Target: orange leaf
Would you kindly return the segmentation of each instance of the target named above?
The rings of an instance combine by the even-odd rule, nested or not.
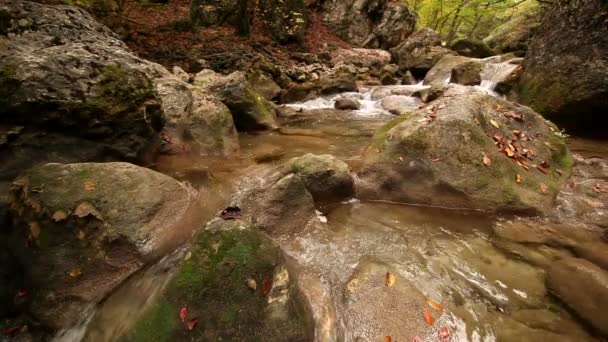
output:
[[[268,279],[264,279],[263,284],[262,292],[265,297],[268,295],[271,289],[271,281]]]
[[[190,331],[194,329],[197,326],[198,322],[198,318],[194,318],[190,320],[189,320],[187,324],[188,330]]]
[[[91,181],[86,181],[84,184],[84,189],[88,191],[94,191],[96,188],[95,184]]]
[[[80,268],[75,268],[69,271],[68,270],[68,275],[73,278],[76,278],[81,276],[82,274],[82,272]]]
[[[387,272],[386,277],[386,286],[389,288],[393,286],[396,280],[394,274],[390,273],[392,272]]]
[[[424,318],[427,324],[429,325],[433,325],[435,320],[431,313],[428,309],[425,308],[423,312]]]
[[[385,336],[384,338],[384,342],[392,342],[392,337],[390,336]]]
[[[484,152],[483,157],[483,164],[487,166],[490,166],[491,164],[491,160]]]
[[[522,176],[519,174],[517,174],[516,177],[516,181],[517,183],[521,183],[522,179]]]
[[[427,304],[433,308],[435,310],[440,313],[442,313],[444,309],[440,304],[430,299],[427,299]]]
[[[507,147],[507,148],[504,149],[504,151],[508,157],[513,157],[514,155],[513,149],[512,151],[511,149]]]
[[[186,307],[182,307],[179,313],[179,317],[181,322],[184,323],[188,315],[188,309]]]

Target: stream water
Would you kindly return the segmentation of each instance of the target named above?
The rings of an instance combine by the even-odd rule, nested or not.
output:
[[[401,336],[398,325],[410,321],[423,322],[422,312],[389,311],[381,318],[376,311],[381,299],[364,298],[363,303],[368,308],[352,308],[342,300],[345,289],[349,287],[354,273],[364,263],[380,263],[421,294],[441,304],[445,309],[432,330],[421,332],[421,341],[437,341],[437,331],[443,327],[449,327],[452,341],[519,341],[592,340],[585,327],[549,294],[545,286],[543,270],[504,253],[492,232],[492,227],[498,219],[483,212],[375,202],[362,202],[354,198],[322,212],[318,220],[299,233],[276,237],[276,241],[288,256],[297,264],[301,285],[314,294],[313,309],[318,329],[317,340],[332,341],[381,341],[379,333],[368,320],[372,318],[385,321],[383,326],[394,326],[396,330],[381,333],[393,336],[393,341],[410,341],[412,336]],[[289,106],[303,111],[299,120],[292,120],[278,131],[240,135],[241,155],[226,159],[165,157],[155,166],[159,171],[184,179],[205,189],[201,202],[208,220],[226,204],[236,180],[248,166],[258,163],[276,164],[305,153],[332,154],[356,168],[370,140],[373,130],[394,117],[381,107],[381,100],[374,98],[375,87],[357,93],[339,94],[360,98],[361,110],[346,112],[332,110],[336,96],[325,97]],[[187,245],[132,278],[89,316],[77,330],[65,333],[59,341],[75,340],[74,336],[85,336],[86,341],[117,340],[156,298],[172,275],[176,264],[186,251]],[[573,149],[606,158],[606,145],[574,139]],[[391,87],[402,93],[424,87],[424,85]],[[482,91],[492,91],[494,84],[491,76],[486,76]],[[497,68],[494,73],[503,73],[504,69]]]

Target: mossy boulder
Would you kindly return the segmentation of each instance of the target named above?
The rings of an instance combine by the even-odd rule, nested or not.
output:
[[[296,280],[285,263],[285,259],[279,247],[261,233],[243,221],[228,221],[216,220],[209,223],[207,229],[199,234],[194,241],[188,257],[155,304],[143,314],[130,333],[123,337],[122,341],[216,341],[220,340],[259,341],[311,341],[314,335],[311,312],[299,291]],[[185,307],[188,312],[185,322],[180,322],[180,310]],[[187,324],[197,318],[197,324],[190,331]]]
[[[240,17],[243,13],[241,10],[242,3],[236,0],[195,0],[190,3],[190,19],[193,25],[205,27],[220,25],[226,23],[234,25],[238,24],[240,20],[244,20],[244,18]]]
[[[126,163],[84,163],[80,164],[46,164],[27,171],[13,182],[9,199],[14,226],[6,227],[11,252],[24,267],[26,286],[30,294],[27,298],[26,312],[41,322],[43,326],[52,330],[70,327],[80,321],[83,308],[100,302],[122,282],[145,264],[172,249],[191,235],[194,225],[189,220],[193,214],[196,191],[162,174]]]
[[[489,57],[496,54],[487,44],[482,41],[477,40],[473,39],[463,38],[457,40],[451,44],[450,48],[455,51],[460,55],[468,57],[479,58],[484,58]]]
[[[227,76],[223,76],[210,70],[203,70],[195,76],[194,85],[201,88],[205,92],[216,97],[221,101],[230,109],[235,125],[238,130],[255,130],[272,129],[277,127],[274,112],[270,103],[256,91],[246,79],[242,72],[235,72]]]
[[[271,34],[274,40],[283,43],[301,43],[305,36],[308,21],[307,12],[307,7],[304,0],[261,0],[259,3],[259,10],[261,11],[263,22]]]
[[[445,97],[390,122],[376,132],[372,144],[365,157],[357,186],[358,196],[368,198],[500,211],[539,212],[551,208],[560,186],[568,176],[572,165],[572,159],[564,140],[555,126],[530,109],[484,94],[452,90],[447,92]]]
[[[608,2],[601,0],[559,0],[548,10],[529,45],[523,66],[524,70],[519,83],[518,91],[520,101],[536,110],[543,115],[578,134],[604,137],[607,118],[603,113],[608,112],[608,84],[607,80],[608,66]]]
[[[325,202],[342,199],[353,194],[353,179],[348,165],[344,162],[331,155],[316,155],[309,153],[300,157],[294,158],[289,161],[290,170],[304,181],[306,188],[317,202]]]
[[[445,55],[429,70],[424,79],[424,84],[436,87],[442,87],[450,83],[453,70],[464,65],[469,65],[469,68],[477,68],[471,64],[477,64],[481,67],[482,63],[481,60],[471,58],[463,56],[449,55]]]
[[[463,64],[457,66],[452,69],[451,77],[450,82],[459,84],[472,86],[473,85],[479,85],[481,82],[481,73],[483,68],[481,64],[475,61],[470,61]]]
[[[441,46],[441,40],[438,34],[433,30],[429,28],[424,28],[413,34],[397,46],[390,50],[394,60],[401,68],[410,70],[413,75],[418,78],[423,78],[426,73],[445,55],[454,55],[454,52]]]

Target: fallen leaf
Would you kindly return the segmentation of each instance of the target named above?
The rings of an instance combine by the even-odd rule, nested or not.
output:
[[[435,320],[431,313],[428,309],[425,308],[423,312],[424,319],[428,325],[433,325]]]
[[[33,239],[38,239],[40,235],[41,230],[40,225],[36,222],[30,222],[29,227],[30,234]]]
[[[496,128],[500,128],[499,124],[494,120],[492,119],[491,118],[490,123]]]
[[[404,160],[405,159],[401,156],[400,155],[399,160],[403,162]]]
[[[440,313],[442,313],[444,309],[440,304],[430,299],[427,299],[427,304],[433,308],[435,310]]]
[[[101,213],[95,208],[93,204],[90,203],[85,201],[79,204],[74,211],[73,215],[79,218],[83,218],[90,215],[100,220],[103,220]]]
[[[519,130],[513,130],[512,132],[514,135],[519,137],[520,136],[522,132]]]
[[[544,161],[539,165],[542,166],[544,168],[550,168],[550,164],[548,162]]]
[[[88,191],[94,191],[96,188],[95,184],[91,181],[85,181],[84,185],[84,189]]]
[[[384,338],[384,342],[392,342],[392,337],[390,336],[385,336]]]
[[[517,183],[521,183],[522,179],[522,176],[519,174],[517,174],[516,177],[516,181]]]
[[[67,217],[68,216],[66,212],[61,210],[57,210],[52,216],[53,221],[58,222],[65,220]]]
[[[392,272],[387,272],[386,277],[386,286],[389,288],[393,286],[396,280],[394,274],[390,273]]]
[[[509,157],[513,157],[514,155],[513,149],[512,151],[509,147],[508,147],[504,149],[505,154]]]
[[[487,166],[490,166],[491,164],[491,160],[484,152],[483,157],[483,164]]]
[[[262,293],[265,298],[269,293],[271,289],[271,281],[268,279],[264,279],[263,284]]]
[[[377,153],[381,153],[383,151],[379,148],[377,148],[376,151]]]
[[[257,284],[255,280],[251,278],[247,279],[247,284],[248,288],[249,288],[254,291],[257,289]]]
[[[80,240],[84,240],[86,236],[85,232],[81,230],[79,230],[78,235],[78,239]]]
[[[194,318],[190,320],[189,320],[187,324],[188,330],[191,331],[197,326],[198,322],[198,318]]]
[[[184,261],[189,261],[187,260],[191,259],[192,255],[193,254],[189,251],[184,258]]]
[[[538,165],[537,164],[536,169],[546,175],[548,174],[548,171],[543,168],[542,166]]]
[[[182,307],[179,313],[179,317],[181,322],[183,323],[185,322],[188,315],[188,309],[186,307]]]
[[[73,278],[80,277],[82,274],[82,272],[80,268],[74,268],[68,272],[68,275]]]
[[[559,169],[555,169],[555,171],[559,174],[557,175],[562,176],[563,175],[563,171]]]
[[[541,184],[540,182],[539,187],[542,193],[547,193],[548,191],[548,186],[546,184],[542,183]]]

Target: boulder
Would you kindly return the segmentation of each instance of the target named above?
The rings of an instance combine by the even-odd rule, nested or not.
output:
[[[558,261],[551,265],[547,273],[547,284],[550,290],[580,316],[604,335],[608,335],[608,317],[604,313],[605,309],[608,304],[608,272],[586,260],[574,258],[570,258]]]
[[[384,50],[376,49],[353,48],[351,49],[340,48],[332,51],[330,54],[331,58],[331,62],[335,65],[341,64],[352,64],[359,67],[380,68],[390,63],[391,59],[390,53]]]
[[[524,11],[519,11],[503,24],[493,29],[483,41],[492,49],[500,53],[506,53],[511,52],[515,53],[519,56],[524,56],[529,43],[536,29],[541,23],[543,11],[541,6]]]
[[[471,39],[463,38],[457,40],[451,44],[450,48],[454,51],[463,56],[475,58],[483,58],[490,57],[496,53],[482,41]]]
[[[405,72],[402,78],[401,83],[403,85],[414,85],[418,83],[416,79],[413,75],[411,71],[409,71],[409,70]]]
[[[401,68],[410,70],[415,77],[419,78],[423,78],[426,73],[445,55],[453,55],[454,53],[447,49],[442,47],[440,37],[436,32],[429,28],[425,28],[414,33],[404,41],[390,51],[395,61]]]
[[[261,0],[258,5],[262,15],[263,23],[267,28],[274,40],[280,43],[301,43],[305,36],[308,21],[307,14],[307,8],[304,0]]]
[[[336,109],[343,110],[357,110],[359,109],[361,105],[357,99],[344,97],[341,97],[337,99],[336,98],[334,106]]]
[[[471,68],[478,68],[471,65],[473,63],[478,63],[481,68],[482,63],[481,60],[473,59],[468,57],[451,55],[446,55],[440,59],[425,76],[423,84],[438,87],[444,86],[451,82],[452,70],[465,64],[469,64]]]
[[[397,45],[413,32],[415,25],[415,16],[410,12],[405,4],[393,2],[386,0],[377,1],[365,0],[329,0],[322,3],[322,11],[324,20],[328,27],[344,40],[354,45],[363,47],[389,49]]]
[[[11,212],[15,225],[8,230],[10,248],[24,267],[30,294],[27,298],[27,311],[45,327],[54,330],[71,327],[83,318],[82,312],[86,307],[101,302],[126,279],[150,261],[173,249],[190,236],[196,225],[196,191],[162,174],[126,163],[84,163],[80,164],[45,164],[27,171],[13,182],[10,197]]]
[[[331,155],[316,155],[309,153],[303,156],[291,159],[288,163],[290,171],[302,179],[307,189],[311,194],[316,202],[328,202],[332,200],[340,200],[353,194],[353,179],[350,171],[350,167],[344,162]]]
[[[408,113],[417,109],[422,103],[418,98],[409,96],[399,95],[391,95],[383,98],[381,102],[382,107],[386,110],[392,114],[397,115],[402,115]]]
[[[606,116],[600,114],[608,111],[608,84],[605,79],[608,72],[608,26],[606,22],[608,15],[608,3],[602,0],[579,0],[575,1],[559,0],[547,10],[542,23],[538,28],[528,48],[518,89],[520,101],[528,105],[546,117],[559,123],[579,134],[605,136]]]
[[[365,157],[357,186],[358,197],[407,202],[434,204],[463,208],[479,208],[496,211],[540,212],[551,208],[558,190],[570,172],[572,159],[565,143],[555,126],[530,109],[487,95],[450,89],[445,96],[422,108],[390,122],[376,132],[372,145]]]
[[[453,68],[452,71],[450,81],[452,83],[456,83],[469,86],[481,84],[481,79],[482,65],[475,61],[471,61],[461,64]]]
[[[158,131],[162,128],[164,120],[159,98],[154,88],[153,79],[171,74],[160,65],[139,58],[110,30],[97,22],[84,10],[69,6],[49,6],[27,1],[6,0],[0,5],[3,13],[2,26],[3,33],[0,37],[0,123],[25,127],[25,131],[43,132],[53,136],[51,140],[71,140],[82,146],[93,145],[116,158],[137,161],[158,141]],[[75,153],[61,150],[60,143],[37,146],[45,151],[43,160],[60,160],[62,156]],[[89,157],[94,158],[98,151],[90,151]],[[34,140],[22,143],[34,145],[38,142]],[[38,159],[31,156],[29,166]]]
[[[244,8],[242,8],[242,3],[236,0],[193,0],[190,4],[190,20],[194,26],[203,26],[203,27],[220,25],[225,23],[237,26],[242,19]]]
[[[205,69],[196,75],[194,81],[194,86],[198,86],[206,93],[214,96],[223,102],[231,111],[235,125],[238,130],[249,130],[272,129],[277,127],[273,111],[270,103],[259,94],[249,83],[242,72],[234,72],[227,76],[223,76],[212,71]]]
[[[135,324],[123,339],[127,341],[191,341],[222,340],[299,341],[312,340],[314,335],[312,315],[280,248],[261,232],[242,220],[225,221],[217,219],[208,224],[207,229],[196,237],[189,255],[161,295],[138,318]],[[187,316],[180,322],[181,308],[187,308]]]
[[[178,66],[173,66],[172,71],[173,75],[182,81],[186,83],[189,83],[190,81],[190,76],[188,73]]]
[[[414,91],[411,96],[419,98],[424,103],[428,103],[433,101],[437,99],[442,96],[447,88],[446,86],[431,86],[423,88]]]
[[[271,75],[263,71],[255,71],[249,78],[249,82],[253,88],[262,96],[268,101],[272,101],[277,99],[281,92],[281,87],[276,83]]]

